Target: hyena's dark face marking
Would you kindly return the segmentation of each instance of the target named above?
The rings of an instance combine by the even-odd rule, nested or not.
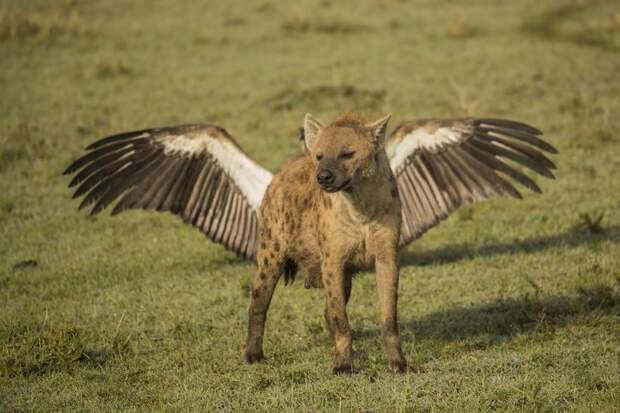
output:
[[[334,124],[324,127],[308,114],[305,123],[305,143],[315,164],[315,175],[316,181],[325,192],[335,192],[353,187],[361,178],[373,176],[377,171],[376,158],[377,151],[382,150],[382,141],[388,117],[381,120],[381,128],[377,128],[377,122],[366,125],[357,122]]]

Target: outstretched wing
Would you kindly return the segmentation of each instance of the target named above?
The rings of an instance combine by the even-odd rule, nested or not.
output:
[[[265,191],[272,178],[272,174],[260,166],[244,153],[232,137],[222,128],[211,125],[185,125],[174,127],[143,130],[116,135],[99,140],[86,148],[88,152],[67,168],[65,174],[76,174],[68,187],[78,186],[73,198],[85,195],[79,209],[94,203],[91,215],[100,212],[117,199],[122,197],[112,210],[112,216],[130,208],[152,209],[172,212],[198,228],[212,240],[222,244],[248,260],[255,256],[258,211]]]
[[[422,119],[403,123],[392,133],[385,146],[391,167],[397,180],[402,207],[401,247],[408,244],[445,218],[460,205],[484,200],[497,195],[507,195],[517,198],[522,196],[507,178],[511,178],[527,188],[540,193],[540,187],[523,172],[515,167],[512,162],[530,169],[548,178],[555,178],[551,170],[556,168],[553,162],[546,157],[542,152],[557,153],[555,148],[540,138],[541,132],[536,128],[514,121],[498,119]]]

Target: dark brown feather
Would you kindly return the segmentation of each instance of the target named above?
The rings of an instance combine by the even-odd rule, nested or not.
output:
[[[487,188],[485,185],[485,180],[474,170],[470,166],[466,164],[453,148],[450,149],[441,154],[445,157],[458,173],[465,184],[469,188],[468,195],[475,201],[479,201],[491,195],[487,193]]]
[[[476,128],[477,133],[495,133],[515,138],[535,146],[546,151],[554,154],[558,153],[557,149],[545,141],[536,136],[523,131],[512,129],[508,129],[494,126],[492,127],[485,126],[481,126]]]
[[[489,185],[493,186],[497,192],[495,193],[499,195],[507,194],[516,198],[521,198],[521,196],[511,183],[507,181],[494,172],[494,168],[486,164],[475,157],[468,151],[469,145],[470,144],[466,143],[460,147],[454,149],[459,152],[461,157],[465,160],[467,164],[484,176]]]
[[[505,119],[489,118],[479,118],[477,119],[473,119],[473,123],[477,126],[482,124],[491,125],[495,127],[505,128],[515,130],[519,130],[529,134],[542,135],[542,132],[536,128],[530,125],[521,122],[510,120]]]
[[[120,141],[127,141],[134,140],[140,137],[141,135],[148,134],[149,137],[153,135],[154,130],[144,129],[146,130],[134,131],[117,134],[98,140],[86,147],[86,150],[90,150],[102,147],[108,145],[108,148],[112,146],[111,144],[116,143]]]
[[[556,165],[541,152],[529,146],[514,140],[508,139],[499,135],[493,134],[494,135],[484,134],[477,134],[478,137],[493,142],[497,142],[523,154],[524,155],[539,163],[546,168],[551,169],[556,169]]]
[[[426,200],[422,197],[421,192],[421,188],[417,187],[413,171],[408,168],[403,171],[403,173],[401,176],[405,178],[404,182],[406,183],[408,192],[413,199],[413,203],[417,206],[416,211],[418,214],[419,220],[422,222],[426,221],[426,218],[430,212],[426,206]]]
[[[109,168],[114,164],[120,162],[127,162],[132,160],[123,157],[132,152],[131,146],[127,146],[125,149],[116,153],[112,153],[95,160],[87,165],[77,173],[68,185],[71,188],[88,178],[90,176],[103,168]]]
[[[200,208],[197,213],[194,224],[204,232],[208,234],[208,223],[206,226],[205,224],[207,217],[210,211],[213,212],[213,199],[219,190],[218,184],[222,171],[218,168],[212,167],[208,176],[204,184],[209,186],[203,197],[203,199],[200,203]]]
[[[538,163],[522,154],[497,145],[492,144],[475,136],[471,140],[472,144],[482,150],[494,155],[504,157],[525,166],[546,177],[553,179],[554,177],[552,172]]]
[[[540,193],[541,191],[537,184],[527,176],[505,163],[498,159],[494,156],[482,150],[474,145],[466,145],[462,147],[465,150],[476,159],[492,168],[509,176],[527,188]],[[515,197],[521,198],[521,194],[517,190],[518,196]]]
[[[132,144],[129,142],[123,142],[101,148],[90,152],[73,162],[64,172],[65,175],[70,174],[78,170],[86,165],[99,159],[115,153],[124,152],[132,149]],[[144,140],[140,140],[141,143],[144,143]]]

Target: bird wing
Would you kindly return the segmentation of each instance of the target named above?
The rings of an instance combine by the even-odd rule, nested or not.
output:
[[[556,149],[541,138],[542,132],[532,126],[510,120],[465,118],[467,119],[422,119],[405,122],[397,127],[386,142],[385,147],[392,169],[397,181],[402,208],[401,246],[407,245],[446,217],[462,204],[478,202],[500,194],[521,198],[520,194],[508,178],[536,192],[541,193],[539,186],[519,168],[515,168],[515,164],[528,168],[545,177],[554,178],[552,171],[557,167],[542,152],[557,153]]]
[[[272,174],[252,160],[238,145],[230,134],[222,128],[214,125],[183,125],[181,126],[142,130],[115,135],[99,140],[86,148],[87,153],[69,166],[64,173],[75,174],[68,187],[78,186],[73,197],[85,196],[79,208],[94,204],[91,215],[97,214],[121,196],[112,211],[112,216],[128,209],[152,209],[172,212],[198,228],[212,240],[221,244],[247,259],[254,259],[258,220],[258,212],[265,191],[272,178]]]

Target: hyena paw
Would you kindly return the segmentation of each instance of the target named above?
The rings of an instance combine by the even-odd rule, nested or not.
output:
[[[260,352],[245,350],[243,355],[243,359],[246,363],[251,364],[257,363],[262,361],[264,360],[264,356],[261,350]]]
[[[344,364],[342,365],[338,365],[334,366],[332,370],[333,374],[338,375],[346,374],[350,374],[353,372],[352,365],[350,364]]]
[[[402,359],[394,360],[390,361],[389,365],[392,372],[395,373],[405,373],[407,370],[407,362],[404,358]]]

